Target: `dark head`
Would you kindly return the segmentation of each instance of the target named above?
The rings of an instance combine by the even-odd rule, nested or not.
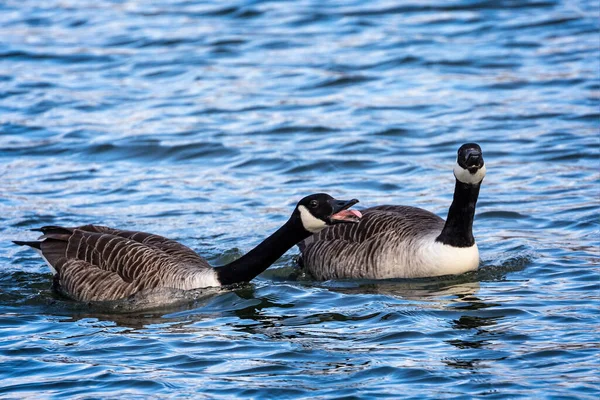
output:
[[[329,195],[324,193],[320,193],[307,196],[299,201],[293,215],[299,218],[305,230],[312,233],[317,233],[327,226],[339,223],[353,223],[358,222],[362,216],[360,212],[356,210],[347,210],[359,201],[356,198],[348,201],[335,199]]]
[[[457,180],[466,184],[477,185],[481,183],[486,173],[486,169],[481,149],[479,145],[475,143],[463,144],[458,150],[457,163],[454,169],[454,174]]]

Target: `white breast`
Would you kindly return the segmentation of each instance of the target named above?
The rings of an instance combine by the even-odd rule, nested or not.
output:
[[[428,271],[428,274],[423,276],[436,276],[460,274],[477,269],[479,265],[479,252],[476,242],[470,247],[461,248],[452,246],[436,241],[434,236],[429,236],[420,241],[419,246],[418,257],[422,265],[422,269]]]
[[[220,287],[221,285],[217,277],[216,271],[212,268],[208,268],[208,269],[197,271],[194,273],[190,274],[183,280],[176,280],[174,284],[168,285],[180,289],[185,290],[198,289],[210,287]]]
[[[365,277],[377,279],[402,278],[417,278],[461,274],[478,268],[479,262],[479,252],[476,244],[467,248],[461,248],[449,246],[436,241],[437,233],[412,241],[402,241],[387,240],[373,260],[373,265]]]

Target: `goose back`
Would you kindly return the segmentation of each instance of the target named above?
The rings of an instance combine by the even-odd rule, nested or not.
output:
[[[47,234],[67,234],[72,235],[75,230],[91,233],[97,233],[125,238],[158,250],[168,255],[178,262],[193,264],[202,267],[210,268],[208,262],[194,251],[185,245],[159,235],[138,231],[123,230],[92,224],[71,228],[51,226],[40,228],[43,234],[42,238],[48,237]],[[102,242],[97,243],[97,249],[105,251]],[[69,240],[74,245],[76,241],[76,237],[70,237]]]

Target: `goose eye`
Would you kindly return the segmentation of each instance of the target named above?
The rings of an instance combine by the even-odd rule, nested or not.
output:
[[[319,204],[320,203],[316,200],[311,200],[309,204],[309,207],[312,208],[316,208]]]

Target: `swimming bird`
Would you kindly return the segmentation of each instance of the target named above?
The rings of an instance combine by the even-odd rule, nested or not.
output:
[[[347,209],[359,201],[355,199],[347,201],[334,199],[327,194],[321,193],[308,196],[299,201],[287,222],[247,254],[228,264],[220,267],[211,267],[206,260],[189,248],[175,241],[153,234],[92,225],[74,227],[46,226],[36,230],[43,232],[39,241],[13,241],[18,245],[27,245],[38,251],[54,272],[54,290],[77,301],[97,301],[116,300],[128,297],[145,289],[170,288],[186,290],[209,287],[216,287],[249,281],[265,270],[288,250],[300,241],[328,226],[340,223],[356,223],[360,217],[360,212]]]
[[[457,274],[477,269],[479,265],[479,251],[472,232],[474,215],[481,184],[487,171],[480,146],[475,143],[465,143],[457,151],[457,162],[453,169],[456,182],[453,199],[446,221],[431,212],[416,207],[387,205],[377,206],[362,210],[363,217],[358,224],[331,226],[299,243],[301,253],[300,265],[316,279],[375,279],[428,277]]]

